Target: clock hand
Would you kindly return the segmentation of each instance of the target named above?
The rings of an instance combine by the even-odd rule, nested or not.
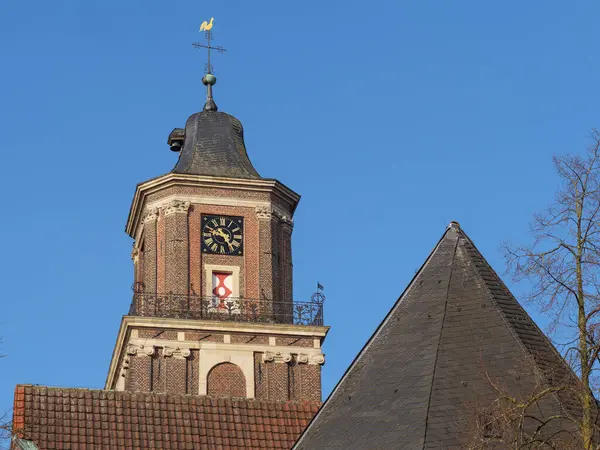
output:
[[[233,248],[229,235],[226,233],[220,228],[219,229],[213,230],[213,235],[216,234],[223,238],[227,244],[230,250],[233,251]]]

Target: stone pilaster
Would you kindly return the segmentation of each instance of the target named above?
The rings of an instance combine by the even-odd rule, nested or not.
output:
[[[158,210],[156,209],[152,209],[143,217],[143,222],[144,256],[143,273],[141,282],[143,283],[143,290],[148,293],[155,293],[157,289],[157,230]]]
[[[190,207],[190,202],[184,201],[172,200],[163,210],[165,225],[165,239],[166,243],[165,254],[165,291],[174,293],[187,295],[189,287],[189,240],[188,217],[188,211]]]
[[[257,207],[256,211],[259,224],[259,292],[260,299],[264,299],[273,300],[273,274],[272,270],[273,264],[273,252],[270,245],[272,241],[272,222],[274,219],[272,208],[268,207]]]
[[[291,218],[284,216],[281,219],[281,243],[280,274],[281,284],[280,288],[281,296],[282,308],[284,312],[285,323],[293,323],[293,268],[291,243],[293,227],[293,222]]]

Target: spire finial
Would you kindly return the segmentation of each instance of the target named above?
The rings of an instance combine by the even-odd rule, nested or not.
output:
[[[204,21],[200,27],[200,31],[204,31],[207,42],[206,45],[196,42],[192,44],[196,48],[206,48],[208,55],[207,62],[205,66],[205,74],[202,79],[203,84],[207,87],[207,98],[204,107],[204,111],[217,111],[218,109],[216,104],[213,99],[212,88],[216,83],[217,80],[213,73],[213,68],[211,62],[211,50],[215,50],[222,54],[227,50],[220,46],[211,46],[213,21],[215,20],[212,16],[210,22]]]

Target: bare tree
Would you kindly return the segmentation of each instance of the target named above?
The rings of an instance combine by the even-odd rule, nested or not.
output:
[[[504,245],[510,269],[517,281],[526,279],[532,284],[528,299],[538,304],[551,320],[551,329],[563,342],[562,353],[580,379],[548,383],[548,374],[542,374],[538,389],[528,398],[513,398],[491,379],[490,384],[499,395],[492,408],[491,421],[483,427],[522,429],[526,420],[539,421],[533,407],[548,395],[569,394],[576,404],[576,414],[561,414],[550,419],[572,424],[577,436],[569,432],[568,444],[586,450],[599,449],[597,421],[598,405],[596,399],[599,385],[597,374],[600,349],[600,132],[594,129],[591,133],[591,144],[584,155],[567,155],[553,158],[560,180],[560,185],[553,203],[544,213],[535,215],[532,226],[533,245],[516,246]],[[511,439],[520,443],[513,448],[567,448],[563,434],[558,441],[556,437],[540,439],[534,428],[533,434],[518,432]],[[545,418],[540,424],[546,426]],[[557,446],[553,441],[562,442]]]

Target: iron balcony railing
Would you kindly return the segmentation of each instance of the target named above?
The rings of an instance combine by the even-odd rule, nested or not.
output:
[[[323,301],[314,300],[307,302],[286,302],[264,299],[233,298],[221,299],[217,297],[206,297],[194,295],[185,295],[169,293],[165,294],[135,292],[128,315],[137,316],[195,319],[242,322],[276,323],[302,325],[323,325]]]

